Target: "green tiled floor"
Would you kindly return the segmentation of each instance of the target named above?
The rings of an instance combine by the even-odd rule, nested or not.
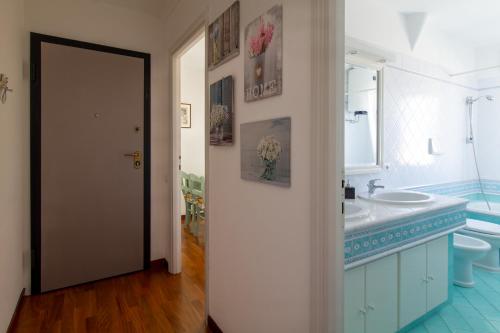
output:
[[[493,273],[478,269],[474,269],[474,275],[476,284],[474,288],[464,288],[453,286],[453,299],[452,304],[446,306],[437,314],[424,322],[424,323],[410,331],[410,333],[494,333],[500,333],[500,273]]]

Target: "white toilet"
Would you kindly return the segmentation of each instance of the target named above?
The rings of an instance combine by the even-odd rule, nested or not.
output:
[[[500,225],[483,221],[471,219],[467,219],[466,227],[458,232],[460,233],[469,236],[481,239],[487,242],[491,245],[491,249],[486,256],[474,262],[474,265],[490,271],[500,272],[500,258],[499,254],[500,244]]]
[[[491,249],[490,244],[480,239],[471,237],[465,235],[454,233],[453,246],[454,244],[454,284],[463,287],[472,288],[474,284],[472,269],[472,262],[485,256]]]

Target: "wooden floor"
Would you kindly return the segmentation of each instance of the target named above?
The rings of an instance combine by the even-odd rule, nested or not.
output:
[[[107,332],[145,332],[149,333],[160,332],[193,333],[210,332],[204,328],[205,295],[204,290],[204,244],[184,230],[183,235],[183,273],[178,275],[169,275],[164,265],[157,265],[148,271],[141,272],[39,295],[27,297],[23,300],[18,318],[11,332],[35,333],[40,332],[54,333]]]

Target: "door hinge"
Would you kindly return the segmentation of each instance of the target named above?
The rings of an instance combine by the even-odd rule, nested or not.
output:
[[[342,215],[344,215],[344,213],[345,205],[343,201],[341,207],[342,208],[341,211],[342,211]]]

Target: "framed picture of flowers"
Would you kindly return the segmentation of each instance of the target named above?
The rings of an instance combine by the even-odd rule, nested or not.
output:
[[[180,106],[181,124],[181,128],[191,128],[191,104],[185,103],[181,103]]]
[[[241,139],[241,178],[247,180],[261,182],[284,187],[290,187],[291,183],[291,117],[286,117],[262,121],[242,124],[240,125]]]
[[[240,45],[240,6],[239,1],[235,1],[221,16],[219,16],[215,21],[209,25],[208,32],[208,69],[211,70],[231,59],[239,55]]]
[[[249,102],[281,94],[282,90],[282,5],[277,5],[248,25],[245,30],[244,86],[245,101]]]
[[[210,85],[210,145],[233,145],[233,76],[229,76]]]

